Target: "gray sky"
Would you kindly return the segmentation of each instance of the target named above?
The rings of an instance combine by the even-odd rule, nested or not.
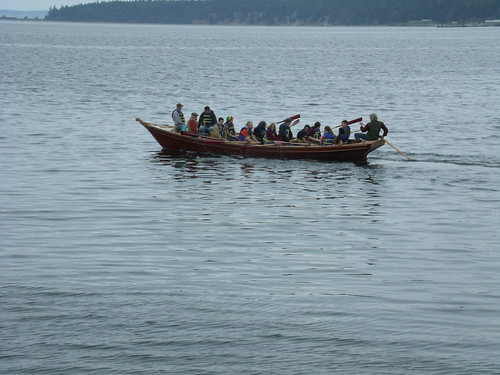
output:
[[[96,0],[0,0],[0,9],[9,10],[34,11],[47,10],[51,7],[55,6],[59,9],[62,5],[66,5],[70,6],[73,5],[91,3],[96,2]]]

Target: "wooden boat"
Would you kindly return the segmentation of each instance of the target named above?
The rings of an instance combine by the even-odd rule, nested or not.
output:
[[[162,125],[149,123],[137,118],[135,119],[147,129],[161,146],[174,152],[181,151],[189,151],[201,153],[242,156],[247,157],[256,157],[276,159],[304,159],[330,161],[365,161],[369,153],[384,145],[385,141],[380,139],[373,141],[357,142],[352,140],[345,144],[341,145],[308,145],[304,143],[286,143],[282,142],[268,145],[256,144],[250,144],[243,142],[222,140],[209,137],[197,136],[187,133],[180,134],[173,131],[173,127],[168,125]]]

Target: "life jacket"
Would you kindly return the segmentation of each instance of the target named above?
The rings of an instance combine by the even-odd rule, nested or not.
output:
[[[173,120],[175,121],[174,117],[174,113],[177,112],[179,113],[179,118],[183,124],[184,122],[185,124],[185,119],[183,114],[181,110],[175,109],[172,113],[171,115]]]
[[[321,133],[320,128],[312,128],[312,136],[315,138],[320,139],[321,137]]]
[[[349,139],[351,132],[351,130],[349,126],[348,126],[344,128],[342,126],[339,130],[339,134],[341,140],[345,142]]]
[[[288,142],[293,139],[293,134],[289,126],[285,125],[281,125],[280,128],[280,137],[283,141]]]
[[[208,128],[209,127],[211,127],[215,125],[213,115],[212,117],[212,113],[208,113],[204,112],[201,115],[201,125],[202,125]]]
[[[264,144],[273,144],[275,140],[279,140],[279,137],[277,136],[276,131],[273,131],[269,129],[266,131],[263,138]],[[273,139],[270,139],[271,138]]]
[[[255,137],[259,142],[264,143],[264,141],[263,139],[265,135],[266,131],[266,129],[257,126],[254,130],[253,133]]]
[[[267,131],[263,138],[263,143],[266,144],[273,144],[274,142],[272,140],[268,139],[267,135]]]
[[[324,132],[323,146],[324,145],[332,145],[334,144],[335,136],[331,134],[328,132]]]
[[[226,122],[223,126],[223,137],[226,139],[230,140],[234,140],[236,137],[236,135],[234,125],[232,122]]]
[[[304,129],[300,130],[297,134],[297,139],[301,140],[301,141],[305,139],[306,137],[307,139],[308,131]]]
[[[245,129],[249,137],[252,136],[252,130],[245,126],[245,127],[241,129],[240,134],[238,136],[238,141],[245,141],[245,137],[243,133]]]

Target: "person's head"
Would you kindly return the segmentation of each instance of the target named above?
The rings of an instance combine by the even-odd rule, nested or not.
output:
[[[348,126],[348,121],[347,120],[343,120],[341,124],[344,128]]]
[[[221,125],[224,121],[225,120],[221,117],[220,118],[219,116],[218,121]]]
[[[305,131],[309,131],[311,127],[309,127],[311,126],[307,124],[306,125],[305,124],[303,128]]]
[[[330,126],[325,126],[324,129],[325,132],[329,132],[327,133],[333,134],[333,131]]]
[[[260,121],[258,125],[257,126],[258,128],[265,129],[267,124],[266,123],[265,121]]]
[[[276,132],[276,125],[275,123],[271,123],[268,127],[268,129],[269,129],[274,132],[275,130]]]
[[[179,110],[181,110],[183,106],[181,103],[177,103],[176,108]]]
[[[210,112],[210,107],[209,106],[205,106],[204,109],[205,112]]]
[[[321,123],[318,121],[316,122],[315,123],[313,127],[314,128],[320,128],[321,127]]]
[[[246,124],[246,126],[248,129],[252,129],[253,127],[253,123],[252,121],[248,121]]]
[[[191,115],[191,117],[197,118],[198,116],[199,115],[195,112],[194,111]]]
[[[290,118],[286,118],[288,119],[285,119],[284,123],[288,126],[290,126],[290,125],[292,121]]]
[[[378,116],[374,113],[372,113],[371,115],[370,113],[370,117],[369,115],[371,121],[376,121],[378,120]]]
[[[231,116],[227,116],[226,118],[226,122],[228,123],[232,123],[233,121],[233,117]]]

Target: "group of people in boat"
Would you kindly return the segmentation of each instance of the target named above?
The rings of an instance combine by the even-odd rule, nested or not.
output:
[[[235,129],[234,118],[230,116],[218,118],[210,107],[206,106],[201,114],[193,112],[187,122],[182,111],[183,105],[179,102],[172,114],[176,132],[241,142],[266,144],[281,143],[301,143],[323,145],[343,144],[349,142],[351,134],[351,129],[347,120],[343,120],[340,126],[333,127],[339,129],[336,136],[331,126],[326,126],[321,131],[321,123],[317,122],[312,126],[306,125],[294,136],[291,128],[293,125],[292,118],[288,118],[280,123],[267,123],[261,120],[255,128],[252,121],[248,121],[238,134]],[[378,120],[378,116],[373,112],[370,116],[370,122],[366,124],[360,121],[360,132],[354,134],[354,139],[359,142],[366,140],[376,140],[380,138],[380,132],[383,131],[382,139],[387,135],[388,130],[384,123]]]

